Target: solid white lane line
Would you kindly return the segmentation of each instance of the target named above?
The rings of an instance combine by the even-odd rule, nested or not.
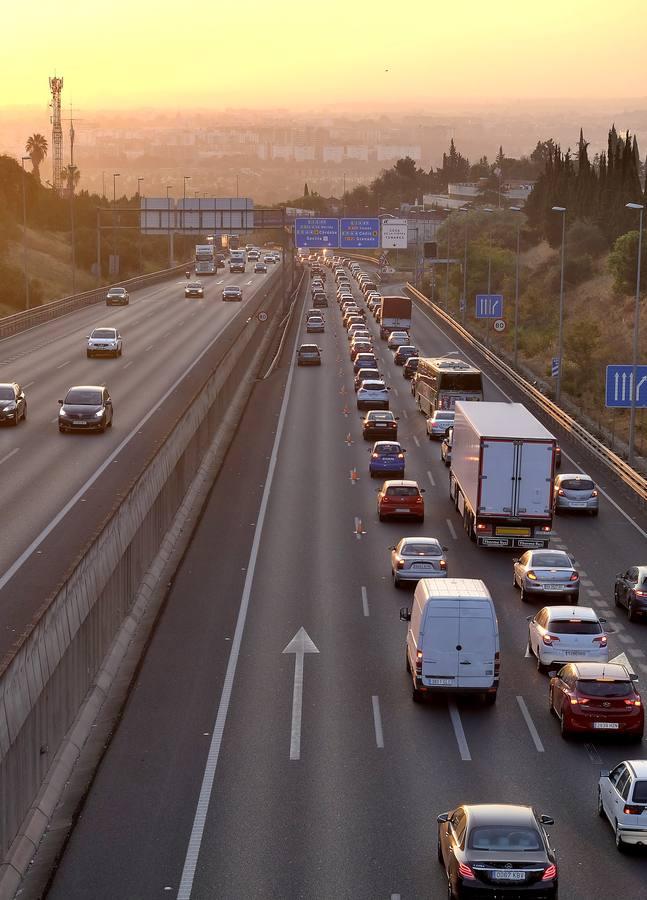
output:
[[[269,498],[274,476],[292,385],[299,336],[298,331],[293,346],[292,357],[272,451],[248,564],[239,611],[217,714],[193,824],[185,859],[177,900],[190,900],[206,819],[211,797],[219,755],[244,631],[255,570]]]
[[[518,695],[516,696],[517,701],[527,726],[536,749],[539,752],[544,752],[544,748],[534,723],[532,719],[523,697]]]
[[[362,597],[363,613],[365,617],[369,617],[369,611],[366,587],[362,586],[361,591]]]
[[[20,448],[14,448],[13,450],[0,459],[0,465],[1,465],[12,457],[17,453],[19,452]]]
[[[465,734],[459,712],[454,701],[449,701],[448,707],[460,754],[463,761],[471,761],[471,756]]]
[[[428,469],[427,474],[427,475],[432,487],[436,487],[436,483],[434,479],[433,474]]]
[[[378,748],[384,748],[384,742],[381,716],[379,704],[379,697],[376,695],[372,695],[372,702],[376,744]]]
[[[413,435],[413,439],[416,445],[416,446],[420,447],[420,443],[418,437],[415,435]]]
[[[70,362],[70,360],[68,360],[64,362],[57,366],[56,365],[56,369],[60,369],[69,364]]]
[[[643,530],[619,504],[614,501],[606,491],[597,484],[596,486],[599,492],[626,520],[631,525],[644,537],[647,538],[647,531]],[[436,323],[431,316],[423,308],[419,307],[420,310],[434,327],[457,349],[467,362],[471,362],[476,368],[482,368],[467,355],[463,349],[458,346]],[[512,398],[497,384],[493,378],[483,371],[484,376],[509,402],[513,402]],[[579,465],[568,455],[562,451],[563,457],[571,462],[582,473],[583,471]]]
[[[457,535],[453,524],[449,517],[446,521],[449,530],[451,535],[454,540],[457,540]]]

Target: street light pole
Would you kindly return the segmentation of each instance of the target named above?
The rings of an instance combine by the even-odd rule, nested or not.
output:
[[[556,404],[559,405],[561,397],[561,387],[563,363],[562,357],[563,353],[563,327],[564,305],[564,276],[565,254],[565,236],[566,208],[562,207],[554,206],[551,211],[559,212],[562,216],[561,266],[560,277],[560,291],[559,314],[558,339],[558,368],[555,399]]]
[[[642,255],[643,220],[644,204],[626,203],[627,209],[639,210],[639,232],[635,303],[632,364],[632,374],[630,381],[631,400],[629,430],[629,438],[628,461],[629,465],[633,465],[634,457],[635,429],[637,394],[637,376],[640,318],[641,259]]]
[[[447,209],[448,215],[446,219],[447,233],[447,251],[445,297],[445,308],[446,312],[449,312],[449,271],[450,261],[449,263],[450,255],[450,221],[451,209]]]
[[[342,208],[342,216],[346,216],[346,173],[343,173],[343,185]]]
[[[167,211],[167,219],[168,241],[169,265],[169,270],[173,265],[172,243],[171,236],[170,211],[170,204],[169,191],[172,185],[166,185]]]
[[[113,257],[116,257],[116,215],[115,211],[116,203],[116,178],[120,177],[120,173],[113,173],[113,233],[112,237],[113,251]],[[110,271],[110,264],[109,267],[109,276],[114,273]]]
[[[144,179],[144,177],[137,177],[137,198],[139,207],[138,214],[139,225],[138,234],[138,244],[139,266],[140,275],[143,271],[142,256],[142,239],[141,216],[141,197],[140,186]]]
[[[186,202],[186,182],[191,179],[191,176],[183,176],[183,197],[182,220],[182,253],[185,254],[186,253],[185,240],[185,224]]]
[[[468,254],[468,220],[466,216],[465,221],[465,231],[464,254],[463,281],[463,297],[462,320],[463,324],[465,323],[467,300],[467,276]],[[458,211],[466,213],[469,211],[467,207],[461,207]]]
[[[25,185],[26,173],[24,165],[25,161],[31,158],[28,156],[23,156],[21,160],[22,168],[23,172],[22,177],[22,196],[23,218],[23,246],[24,268],[25,296],[25,309],[30,309],[30,295],[28,273],[27,236],[26,238],[26,194]]]
[[[515,369],[517,368],[518,352],[518,328],[519,306],[519,285],[520,263],[520,240],[521,218],[519,217],[517,221],[516,261],[515,284],[515,302],[514,325],[513,363]],[[511,211],[521,213],[521,207],[510,207]]]

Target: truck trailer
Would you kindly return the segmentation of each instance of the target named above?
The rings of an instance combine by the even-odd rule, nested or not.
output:
[[[552,529],[552,496],[555,465],[556,439],[522,404],[513,403],[457,401],[455,405],[450,476],[450,497],[462,519],[464,527],[470,538],[480,546],[531,549],[548,547]]]
[[[412,302],[410,298],[403,296],[384,296],[381,301],[381,308],[379,317],[380,335],[381,339],[387,339],[392,331],[399,330],[410,332],[411,326]]]

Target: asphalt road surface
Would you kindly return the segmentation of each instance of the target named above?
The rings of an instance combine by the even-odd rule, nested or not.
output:
[[[437,444],[429,442],[408,385],[383,342],[376,340],[407,455],[406,475],[427,488],[425,524],[379,523],[375,507],[378,482],[368,477],[368,443],[362,440],[346,340],[336,302],[331,298],[325,335],[307,336],[302,315],[288,347],[314,339],[324,348],[322,368],[295,368],[291,351],[273,378],[257,386],[173,587],[119,726],[103,760],[49,892],[49,900],[181,898],[438,898],[446,896],[445,878],[436,860],[436,815],[462,802],[529,802],[556,820],[549,833],[558,853],[561,899],[646,895],[646,852],[617,853],[610,826],[596,815],[596,787],[600,768],[645,755],[644,747],[609,741],[564,741],[548,709],[548,680],[526,655],[527,615],[535,610],[512,588],[512,553],[480,549],[470,542],[448,497],[448,476]],[[450,575],[483,578],[495,600],[501,635],[501,688],[494,708],[442,699],[414,705],[405,665],[405,627],[398,610],[410,601],[410,592],[393,588],[388,549],[406,534],[436,536],[447,546]],[[591,605],[608,618],[610,656],[624,651],[644,681],[647,670],[647,630],[613,607],[614,573],[644,561],[647,521],[576,448],[561,440],[564,472],[586,469],[603,487],[599,518],[559,517],[552,545],[574,553],[582,578],[581,605]],[[440,355],[456,348],[424,312],[414,311],[413,336],[423,355]],[[487,400],[516,399],[513,389],[486,381]]]

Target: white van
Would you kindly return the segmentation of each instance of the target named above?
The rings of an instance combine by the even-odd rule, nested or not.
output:
[[[420,701],[425,695],[438,692],[467,694],[479,693],[487,704],[495,704],[498,689],[500,660],[498,626],[493,601],[484,583],[480,580],[453,578],[440,579],[420,579],[415,590],[412,609],[401,608],[400,619],[409,622],[406,643],[406,667],[412,678],[413,701]]]

